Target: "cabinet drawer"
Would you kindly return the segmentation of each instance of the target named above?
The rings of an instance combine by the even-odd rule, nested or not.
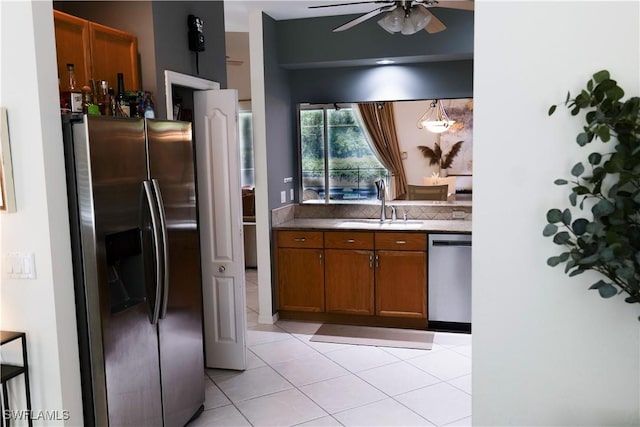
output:
[[[373,249],[374,240],[373,233],[369,232],[325,232],[325,248],[346,249]]]
[[[296,230],[298,231],[290,230],[278,231],[277,238],[277,243],[279,247],[306,248],[323,248],[323,232],[316,231]]]
[[[400,250],[427,251],[427,236],[423,233],[402,233],[386,232],[382,233],[378,232],[375,235],[375,246],[376,250],[382,249],[385,250]]]

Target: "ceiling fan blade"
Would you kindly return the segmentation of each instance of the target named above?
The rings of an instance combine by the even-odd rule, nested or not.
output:
[[[370,1],[365,1],[346,3],[321,5],[311,6],[307,7],[310,9],[319,8],[323,8],[341,6],[347,6],[361,4],[366,4],[387,3],[392,3],[395,1],[391,0],[372,0]]]
[[[390,11],[398,7],[394,5],[392,6],[388,6],[379,8],[367,13],[360,16],[334,29],[333,32],[338,32],[346,30],[351,28],[372,18],[382,13]]]
[[[428,9],[425,5],[418,3],[421,7],[415,8],[422,13],[432,17],[426,26],[424,30],[431,34],[441,32],[447,28],[445,24],[441,21],[430,11]]]
[[[431,7],[437,7],[454,9],[472,11],[474,10],[474,0],[438,0],[438,2]]]

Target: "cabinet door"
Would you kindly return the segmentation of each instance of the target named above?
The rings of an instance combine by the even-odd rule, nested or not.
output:
[[[380,316],[406,317],[413,318],[426,318],[427,296],[427,267],[426,252],[418,251],[399,251],[377,250],[376,255],[376,271],[375,276],[376,290],[376,314]]]
[[[123,73],[124,77],[124,85],[126,91],[136,91],[141,90],[139,72],[139,67],[137,41],[136,37],[128,33],[95,23],[91,22],[89,25],[91,49],[91,55],[93,67],[93,72],[92,77],[97,80],[104,80],[108,81],[110,86],[117,90],[117,73]]]
[[[278,288],[278,308],[282,310],[324,312],[324,270],[323,249],[279,248],[277,264]]]
[[[89,22],[85,20],[54,10],[54,18],[56,51],[58,70],[58,74],[60,81],[60,85],[63,90],[68,86],[68,77],[67,64],[71,63],[74,64],[74,68],[77,86],[80,87],[87,85],[92,74],[91,68],[90,55]]]
[[[325,288],[326,312],[366,315],[374,315],[374,275],[373,264],[374,252],[369,250],[357,250],[325,249]]]

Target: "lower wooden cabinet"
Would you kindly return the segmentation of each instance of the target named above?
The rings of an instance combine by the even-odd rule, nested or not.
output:
[[[376,315],[381,316],[420,318],[426,318],[427,296],[427,263],[426,252],[410,251],[396,251],[378,250],[376,254],[376,274],[375,278],[376,288]]]
[[[427,312],[427,252],[426,233],[339,231],[278,230],[276,235],[277,255],[276,265],[278,289],[278,310],[289,312],[324,313],[324,316],[334,316],[341,321],[364,319],[375,324],[377,319],[405,320],[426,326]]]
[[[326,260],[325,267],[325,287],[326,311],[330,313],[339,313],[363,315],[374,315],[374,270],[373,266],[374,252],[369,250],[325,249]]]
[[[277,255],[277,261],[278,309],[285,310],[311,312],[324,312],[325,308],[324,299],[324,263],[323,236],[322,232],[294,231],[279,231],[277,237],[278,244]]]
[[[404,233],[388,232],[386,233],[375,233],[376,261],[376,315],[390,317],[427,318],[427,241],[426,234],[418,233]]]

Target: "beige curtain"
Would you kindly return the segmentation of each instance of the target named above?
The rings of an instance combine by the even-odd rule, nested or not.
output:
[[[380,102],[376,103],[362,103],[358,104],[358,110],[371,140],[373,147],[380,161],[391,173],[389,199],[393,199],[407,194],[407,181],[397,137],[394,116],[393,103],[389,102]]]

